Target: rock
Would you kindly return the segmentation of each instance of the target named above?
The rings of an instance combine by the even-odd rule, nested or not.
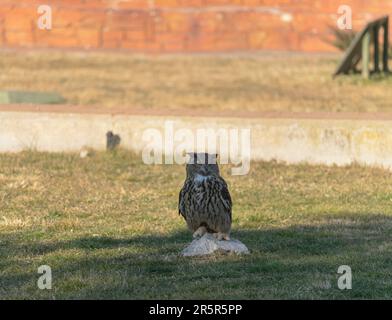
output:
[[[90,157],[94,155],[94,150],[85,146],[83,146],[80,151],[80,158],[85,158]]]
[[[228,241],[226,240],[218,240],[211,234],[208,233],[198,239],[193,240],[181,253],[184,256],[198,256],[211,254],[217,250],[227,252],[232,252],[238,254],[248,254],[249,252],[248,248],[244,244],[238,240],[232,239]]]
[[[80,158],[87,158],[85,157],[89,156],[89,150],[87,148],[83,147],[80,152]]]

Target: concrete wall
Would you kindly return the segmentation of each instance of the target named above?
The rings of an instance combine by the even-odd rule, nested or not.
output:
[[[334,51],[334,47],[325,42],[329,32],[328,25],[336,26],[338,7],[343,4],[348,5],[352,8],[354,29],[360,30],[366,22],[392,12],[392,1],[388,0],[211,0],[53,0],[49,1],[33,0],[0,0],[0,47],[47,48],[122,49],[140,52],[200,52],[261,50]],[[38,8],[42,3],[52,6],[53,18],[52,30],[41,30],[37,28]]]
[[[29,149],[44,151],[79,151],[84,145],[99,150],[105,149],[106,143],[105,133],[109,130],[120,135],[122,140],[121,145],[126,148],[140,152],[147,144],[142,141],[143,131],[155,128],[163,132],[167,121],[172,121],[175,130],[188,128],[194,131],[199,128],[221,129],[226,128],[251,129],[251,158],[265,160],[275,159],[289,163],[307,162],[313,164],[334,164],[343,165],[355,162],[362,164],[392,167],[392,115],[367,120],[364,116],[355,118],[322,118],[313,117],[295,118],[291,115],[219,118],[211,116],[196,117],[192,116],[117,114],[119,115],[102,114],[47,112],[19,112],[2,110],[0,114],[0,152],[13,152]]]

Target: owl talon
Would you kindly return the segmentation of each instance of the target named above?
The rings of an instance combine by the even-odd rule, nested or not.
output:
[[[220,233],[213,233],[213,236],[218,240],[222,240],[222,237]]]
[[[220,232],[218,233],[214,233],[213,235],[217,240],[222,241],[220,240],[225,240],[229,241],[230,239],[230,238],[229,234],[224,233],[220,233]]]
[[[202,237],[207,231],[206,227],[202,226],[198,228],[193,234],[193,238]]]

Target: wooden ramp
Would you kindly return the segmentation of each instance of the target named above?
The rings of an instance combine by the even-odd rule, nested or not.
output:
[[[374,48],[374,52],[373,56],[374,62],[374,68],[373,72],[380,72],[379,59],[380,52],[379,45],[379,32],[382,27],[384,31],[383,35],[382,70],[384,72],[388,72],[388,34],[389,20],[388,16],[384,16],[367,24],[362,31],[358,33],[347,50],[341,62],[335,72],[334,77],[341,74],[347,74],[351,71],[356,71],[356,67],[362,58],[362,73],[363,77],[368,78],[370,74],[369,66],[370,58],[370,46],[372,41]]]

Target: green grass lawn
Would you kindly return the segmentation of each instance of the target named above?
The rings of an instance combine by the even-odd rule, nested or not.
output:
[[[360,75],[331,79],[340,59],[340,55],[284,54],[269,53],[246,55],[190,55],[148,56],[113,53],[100,53],[45,51],[0,51],[0,89],[6,90],[56,91],[63,95],[69,104],[81,105],[104,106],[109,110],[119,106],[161,110],[196,110],[227,111],[234,110],[251,111],[282,111],[307,112],[311,111],[360,112],[391,111],[392,91],[392,77],[380,76],[371,80],[363,80]]]
[[[250,174],[243,176],[229,176],[229,167],[222,167],[222,173],[228,182],[234,203],[233,237],[242,240],[253,253],[247,256],[215,255],[204,258],[182,258],[178,254],[192,239],[177,211],[178,192],[183,182],[185,171],[183,166],[164,165],[150,166],[142,164],[140,156],[120,150],[116,153],[97,153],[83,160],[75,154],[53,154],[30,152],[0,155],[0,298],[126,298],[229,299],[278,298],[392,298],[392,173],[383,170],[357,166],[337,167],[280,164],[275,162],[252,162]],[[350,265],[353,272],[353,290],[340,291],[337,286],[337,270],[340,265]],[[36,285],[38,277],[37,268],[43,264],[51,266],[53,275],[53,290],[39,290]]]

